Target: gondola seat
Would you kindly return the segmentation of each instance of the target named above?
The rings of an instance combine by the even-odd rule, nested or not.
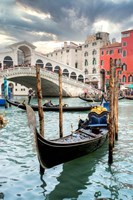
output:
[[[98,114],[95,112],[90,112],[88,116],[89,116],[89,121],[88,125],[90,128],[97,127],[107,127],[108,123],[107,121],[108,115],[108,111],[103,111],[102,113]]]

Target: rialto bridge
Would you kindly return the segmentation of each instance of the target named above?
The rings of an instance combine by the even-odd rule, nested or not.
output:
[[[31,87],[36,91],[36,67],[14,67],[16,68],[1,70],[0,77],[0,79],[2,79],[6,78],[7,80],[21,84],[28,88]],[[53,72],[48,70],[44,68],[40,68],[41,79],[42,91],[43,96],[58,96],[59,94],[59,80],[58,73]],[[86,90],[89,90],[90,92],[94,92],[94,88],[90,88],[92,87],[88,85],[83,82],[79,81],[75,79],[70,78],[67,76],[62,76],[62,80],[63,96],[66,97],[74,97],[78,96]]]
[[[41,69],[42,87],[43,96],[58,96],[59,85],[58,80],[58,71],[60,67],[62,69],[63,77],[62,75],[63,96],[77,96],[82,93],[86,89],[93,92],[94,88],[92,89],[89,85],[85,84],[85,77],[84,72],[78,69],[53,60],[40,53],[36,52],[35,49],[36,47],[30,43],[25,41],[8,46],[5,50],[4,50],[0,52],[0,81],[1,83],[0,92],[2,95],[2,87],[3,87],[2,83],[5,76],[8,80],[13,82],[17,84],[18,83],[28,88],[31,87],[36,90],[36,68],[35,66],[39,65]],[[15,93],[13,90],[13,85],[14,84],[10,85],[13,94]]]

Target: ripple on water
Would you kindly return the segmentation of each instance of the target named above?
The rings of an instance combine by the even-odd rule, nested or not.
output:
[[[5,128],[1,130],[0,137],[0,196],[6,200],[45,200],[93,200],[104,197],[113,200],[133,200],[133,150],[132,146],[133,142],[132,138],[133,122],[133,105],[131,102],[121,101],[119,104],[119,139],[115,144],[113,157],[114,161],[110,167],[108,164],[108,150],[107,143],[97,151],[89,155],[61,165],[54,167],[51,169],[46,169],[45,174],[42,178],[39,174],[39,166],[36,154],[33,136],[29,131],[27,123],[26,113],[13,107],[6,110],[6,116],[9,122]],[[54,112],[50,113],[46,112],[45,115],[45,138],[58,138],[59,122],[58,120],[59,114]],[[79,113],[63,113],[63,126],[64,134],[68,135],[71,131],[71,122],[74,130],[77,128],[77,123],[79,118]],[[81,105],[85,105],[84,101],[74,98],[70,99],[68,98],[63,100],[66,103],[74,105],[78,104]],[[87,111],[80,114],[81,118],[86,119],[87,115]],[[55,97],[55,103],[57,100]],[[36,115],[38,117],[37,112]]]

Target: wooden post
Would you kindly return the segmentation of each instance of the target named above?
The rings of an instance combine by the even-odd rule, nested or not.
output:
[[[62,71],[63,70],[59,69],[59,129],[60,137],[63,137],[63,124],[62,126],[63,122],[63,116],[62,101]]]
[[[115,140],[118,140],[118,76],[116,73],[115,82]]]
[[[4,97],[5,99],[8,98],[8,86],[7,79],[8,78],[4,77]],[[8,104],[6,100],[5,101],[5,108],[8,108]]]
[[[38,111],[40,126],[40,133],[44,138],[44,116],[42,102],[42,95],[41,82],[40,71],[40,67],[38,66],[36,66],[36,72],[37,86],[37,90],[38,104]],[[44,169],[40,164],[40,174],[43,175],[44,173]]]
[[[109,88],[110,96],[109,94],[110,98],[110,106],[109,121],[109,152],[108,163],[111,164],[113,163],[113,155],[114,139],[114,108],[113,110],[114,102],[114,80],[113,76],[114,72],[113,65],[113,60],[114,59],[110,58],[110,75]]]

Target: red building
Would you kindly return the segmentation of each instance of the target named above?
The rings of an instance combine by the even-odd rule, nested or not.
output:
[[[121,38],[122,54],[122,59],[121,57],[122,63],[122,83],[125,84],[129,84],[133,83],[133,30],[127,30],[129,31],[125,31],[121,33]]]
[[[121,43],[115,42],[115,41],[111,44],[104,46],[100,49],[100,68],[101,74],[104,74],[104,80],[102,77],[102,85],[106,84],[104,85],[108,86],[109,82],[110,61],[110,57],[111,58],[113,59],[117,70],[119,75],[119,81],[121,85],[127,86],[132,83],[133,83],[133,30],[128,30],[130,31],[125,31],[121,33]]]

